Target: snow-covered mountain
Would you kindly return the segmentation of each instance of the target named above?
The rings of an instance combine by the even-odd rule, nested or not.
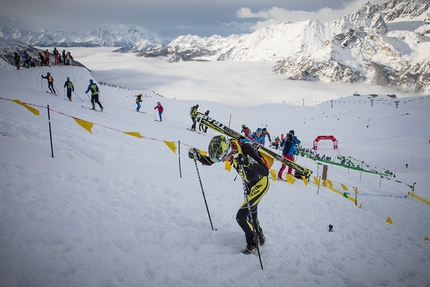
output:
[[[313,81],[340,82],[350,83],[361,82],[398,87],[405,91],[416,92],[430,92],[430,61],[430,2],[422,0],[392,0],[380,6],[367,3],[354,13],[332,21],[326,22],[311,20],[293,23],[281,23],[260,29],[251,34],[235,35],[226,38],[215,36],[204,38],[190,35],[178,37],[166,46],[169,61],[218,61],[222,60],[241,61],[276,61],[274,72],[284,74],[290,79]]]
[[[6,42],[19,42],[34,46],[47,47],[59,46],[62,47],[95,47],[102,46],[125,47],[129,47],[134,45],[142,39],[146,39],[150,43],[164,44],[168,42],[155,33],[141,27],[132,27],[127,30],[117,31],[110,31],[106,29],[95,29],[88,31],[73,32],[55,31],[49,31],[35,32],[27,30],[13,29],[4,27],[0,29],[0,39]]]
[[[183,35],[169,42],[152,32],[142,29],[131,29],[126,32],[111,32],[101,29],[78,33],[48,32],[39,33],[1,28],[0,39],[8,41],[18,41],[37,46],[118,46],[117,52],[132,53],[147,57],[167,56],[169,62],[187,61],[266,61],[274,63],[274,72],[296,80],[353,83],[366,83],[397,87],[404,91],[413,92],[430,92],[430,48],[430,4],[428,0],[391,0],[381,5],[373,5],[369,2],[352,14],[327,22],[312,20],[290,23],[280,23],[259,29],[252,33],[225,37],[214,35],[210,37],[201,37],[193,35]]]

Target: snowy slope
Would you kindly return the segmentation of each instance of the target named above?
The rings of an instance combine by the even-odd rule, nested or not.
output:
[[[269,104],[246,108],[232,107],[213,100],[203,100],[196,92],[194,101],[155,97],[150,86],[147,90],[129,90],[100,86],[104,112],[93,112],[80,106],[91,106],[85,91],[91,75],[86,69],[77,67],[57,67],[14,70],[10,65],[0,69],[0,167],[0,282],[5,286],[279,286],[430,286],[430,242],[423,239],[430,236],[429,205],[407,196],[408,184],[416,183],[414,192],[430,200],[429,163],[429,97],[403,98],[397,110],[393,99],[378,95],[372,108],[367,97],[347,97],[319,105],[309,107]],[[264,270],[260,270],[257,256],[246,256],[238,253],[244,246],[244,237],[235,220],[236,211],[243,200],[242,184],[220,164],[209,167],[198,166],[215,231],[211,230],[194,164],[186,155],[192,145],[205,151],[213,132],[201,136],[186,130],[191,124],[188,112],[197,99],[202,111],[209,109],[213,117],[227,124],[232,114],[231,127],[237,131],[244,122],[253,129],[267,124],[273,137],[294,128],[304,147],[310,148],[315,137],[321,134],[334,134],[339,141],[339,150],[332,150],[332,142],[320,142],[318,152],[322,154],[351,156],[381,170],[385,168],[395,171],[398,182],[370,174],[329,165],[329,176],[337,189],[343,182],[353,196],[352,186],[358,188],[358,202],[363,204],[361,210],[345,197],[312,183],[306,186],[299,179],[294,185],[272,180],[270,189],[259,205],[259,218],[268,242],[261,248]],[[59,97],[45,93],[46,85],[39,75],[52,72]],[[72,103],[65,100],[62,87],[67,76],[76,85]],[[154,121],[154,105],[160,100],[165,108],[165,119],[162,123]],[[321,167],[317,163],[300,156],[297,161],[321,176]],[[50,108],[54,154],[51,158],[46,109],[47,104]],[[17,99],[30,104],[42,113],[36,116],[23,107],[6,99]],[[142,113],[135,112],[133,95],[144,93]],[[79,126],[74,117],[94,123],[91,133]],[[172,152],[163,141],[181,142],[179,155]],[[123,132],[139,132],[144,138],[139,139]],[[128,71],[114,72],[117,78],[125,77]],[[147,69],[148,77],[161,71]],[[335,226],[333,234],[327,230],[328,224]],[[389,216],[394,224],[385,222]],[[279,170],[279,163],[271,168]],[[165,79],[158,75],[160,83]]]

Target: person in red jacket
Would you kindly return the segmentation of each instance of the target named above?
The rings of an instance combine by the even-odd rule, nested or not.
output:
[[[162,114],[164,110],[164,109],[160,102],[157,102],[157,106],[154,107],[154,109],[158,109],[159,119],[160,122],[162,122]]]

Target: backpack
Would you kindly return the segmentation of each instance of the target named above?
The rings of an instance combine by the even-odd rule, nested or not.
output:
[[[91,90],[93,94],[96,94],[98,89],[97,85],[93,83],[91,86]]]
[[[283,150],[283,154],[288,154],[293,144],[294,144],[292,140],[287,138],[288,139],[283,140],[285,141],[285,144]]]

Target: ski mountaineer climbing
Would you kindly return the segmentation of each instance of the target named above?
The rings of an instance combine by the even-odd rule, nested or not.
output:
[[[162,114],[164,110],[164,109],[160,102],[157,102],[157,106],[154,107],[154,109],[158,109],[159,119],[160,122],[162,122]],[[155,115],[154,116],[155,118]]]
[[[65,78],[67,79],[64,85],[64,88],[67,88],[67,98],[70,100],[68,101],[72,101],[72,92],[74,92],[74,87],[72,82],[71,82],[69,77]]]
[[[141,105],[140,103],[142,102],[142,96],[143,96],[141,92],[140,94],[136,96],[136,106],[137,104],[136,111],[138,112],[140,111]]]
[[[41,75],[42,78],[47,79],[48,83],[48,87],[52,94],[56,94],[53,84],[54,81],[53,76],[52,78],[50,71],[49,73],[48,71],[46,76]]]
[[[198,160],[204,165],[211,165],[216,162],[230,162],[242,178],[247,188],[246,197],[239,209],[236,216],[237,222],[244,232],[247,246],[241,253],[248,254],[254,254],[257,250],[257,244],[264,245],[265,241],[265,237],[259,223],[257,216],[258,205],[261,200],[268,190],[270,185],[268,176],[269,170],[264,161],[256,149],[249,142],[241,143],[237,140],[229,138],[223,135],[217,135],[211,139],[208,149],[209,156],[202,155],[198,149],[194,148],[189,148],[189,158]],[[248,201],[249,205],[251,210],[248,210]]]
[[[196,105],[191,107],[190,111],[190,115],[193,123],[191,127],[192,132],[193,131],[196,131],[196,119],[198,112],[199,105],[197,103]]]
[[[95,103],[98,103],[99,106],[100,108],[102,112],[104,108],[103,107],[99,101],[99,93],[100,91],[96,83],[95,84],[91,78],[89,81],[90,83],[86,91],[84,92],[87,93],[91,90],[91,96],[92,110],[95,110]]]

